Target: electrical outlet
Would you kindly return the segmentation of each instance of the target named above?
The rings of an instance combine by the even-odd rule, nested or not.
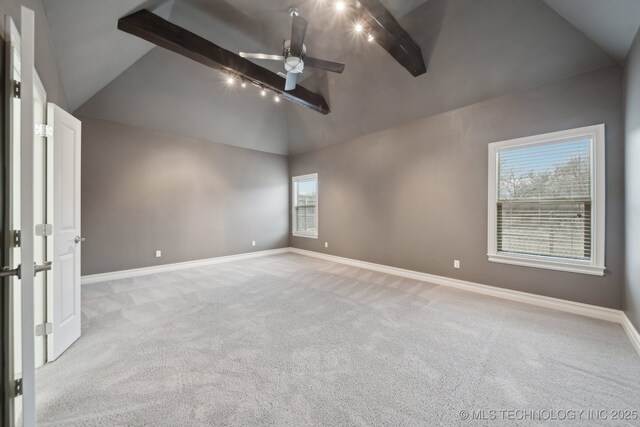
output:
[[[459,269],[460,267],[460,261],[458,260],[454,260],[454,268]]]
[[[160,258],[162,256],[162,252],[159,250],[158,249],[155,253],[155,257],[158,258]]]
[[[329,246],[328,242],[325,242],[324,246],[326,247],[324,248],[328,248]]]
[[[255,247],[256,245],[256,241],[252,241],[252,246]]]

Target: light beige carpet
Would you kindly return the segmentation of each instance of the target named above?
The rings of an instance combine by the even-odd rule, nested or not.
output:
[[[206,425],[415,425],[536,424],[511,411],[529,411],[530,417],[562,416],[561,411],[601,411],[571,424],[576,425],[602,424],[602,411],[640,410],[640,361],[619,325],[497,299],[292,254],[281,255],[83,286],[83,335],[64,355],[37,371],[38,425],[171,426]],[[638,425],[638,421],[611,421],[604,423]]]

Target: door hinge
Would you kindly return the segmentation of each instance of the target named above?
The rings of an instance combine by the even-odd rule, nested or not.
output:
[[[20,379],[16,379],[14,385],[14,397],[21,396],[23,392],[22,382],[22,378],[18,378]]]
[[[53,229],[52,224],[36,224],[35,228],[35,232],[36,236],[42,237],[51,236],[53,233]]]
[[[20,99],[21,97],[21,82],[16,80],[13,80],[12,84],[13,88],[13,94],[14,98],[16,98]]]
[[[47,323],[40,324],[35,326],[35,332],[36,336],[45,336],[51,334],[53,329],[52,327],[52,323],[49,322]]]
[[[15,248],[17,248],[21,246],[21,231],[19,230],[12,230],[11,233],[11,246]]]
[[[35,124],[34,127],[35,131],[35,135],[39,137],[51,138],[53,135],[53,127],[45,124]]]

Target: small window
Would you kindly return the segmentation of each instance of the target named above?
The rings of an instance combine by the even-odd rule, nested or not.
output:
[[[293,178],[292,187],[293,198],[292,205],[292,228],[294,236],[314,238],[318,237],[318,174],[312,174],[310,175],[299,176]]]
[[[489,261],[597,275],[604,275],[605,184],[604,157],[604,125],[589,127],[489,144],[489,195],[488,254]]]

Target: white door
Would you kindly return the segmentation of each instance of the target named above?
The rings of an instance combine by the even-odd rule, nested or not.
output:
[[[18,233],[21,229],[21,151],[22,147],[21,134],[21,100],[15,90],[21,79],[21,38],[17,27],[8,15],[5,22],[7,46],[7,63],[6,77],[9,82],[8,86],[15,88],[9,91],[10,95],[6,107],[10,117],[8,121],[9,139],[4,142],[9,144],[9,152],[4,160],[5,166],[9,171],[5,185],[3,202],[11,208],[5,216],[4,230],[11,235],[10,242],[3,241],[3,270],[11,269],[15,270],[21,263],[21,249],[18,243]],[[7,321],[10,326],[10,351],[6,353],[8,373],[6,374],[10,382],[9,389],[15,389],[17,383],[22,377],[22,295],[21,286],[22,282],[16,275],[3,278],[3,286],[8,292],[9,311]],[[16,420],[22,418],[22,396],[16,393],[10,403],[7,416],[0,424],[11,426],[17,425]]]
[[[35,265],[34,261],[41,261],[41,256],[36,258],[33,252],[44,250],[43,245],[38,246],[34,234],[34,218],[41,219],[43,188],[34,184],[44,175],[44,164],[42,157],[36,166],[34,160],[41,145],[36,145],[34,135],[34,119],[43,120],[45,109],[44,100],[47,96],[34,70],[34,25],[35,17],[32,11],[21,7],[21,36],[11,17],[7,16],[5,20],[6,38],[8,42],[6,53],[6,86],[7,92],[8,130],[5,150],[4,167],[6,172],[2,190],[5,215],[3,229],[11,238],[2,240],[3,258],[2,268],[4,294],[8,301],[5,333],[9,335],[3,353],[7,360],[3,367],[3,377],[10,381],[3,385],[4,390],[9,390],[9,401],[1,423],[8,426],[21,425],[29,427],[35,425],[35,349],[42,349],[42,340],[35,337],[35,324],[44,314],[42,289],[35,285],[44,283],[41,278],[46,265]],[[39,304],[36,311],[33,298],[38,298]]]
[[[79,338],[81,333],[81,298],[80,294],[81,236],[80,206],[81,150],[81,122],[77,119],[56,105],[48,103],[48,123],[53,129],[53,137],[48,148],[49,162],[48,193],[51,197],[48,212],[48,223],[53,224],[52,253],[52,282],[47,289],[47,311],[48,319],[52,324],[52,334],[47,335],[48,362],[54,360]]]

